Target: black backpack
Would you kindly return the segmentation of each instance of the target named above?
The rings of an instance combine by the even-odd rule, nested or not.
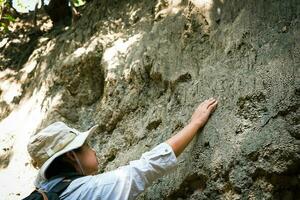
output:
[[[34,190],[30,195],[23,199],[24,200],[60,200],[59,195],[69,186],[72,181],[80,177],[82,177],[82,175],[74,174],[70,174],[63,176],[65,178],[61,181],[61,182],[56,185],[48,192],[43,191],[38,189]],[[59,177],[57,176],[54,177],[49,180],[51,180]],[[63,177],[62,176],[58,176],[61,177]]]

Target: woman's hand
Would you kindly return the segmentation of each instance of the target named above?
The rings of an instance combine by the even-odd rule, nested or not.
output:
[[[190,123],[194,125],[198,126],[198,128],[200,128],[204,126],[208,120],[211,114],[216,109],[218,101],[216,99],[212,98],[210,98],[201,103],[194,112],[191,118],[191,122]]]
[[[179,156],[186,147],[197,133],[198,129],[204,126],[208,120],[211,114],[216,108],[218,102],[215,99],[211,98],[207,100],[206,100],[200,104],[193,114],[191,120],[191,122],[187,125],[179,132],[166,141],[166,143],[170,145],[172,148],[176,156]]]

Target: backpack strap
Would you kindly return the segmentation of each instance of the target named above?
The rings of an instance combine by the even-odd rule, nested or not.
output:
[[[70,184],[72,181],[80,177],[82,177],[82,175],[71,173],[73,174],[67,174],[62,177],[64,177],[63,180],[53,187],[49,192],[51,192],[55,193],[59,196]]]
[[[69,186],[72,181],[80,177],[82,177],[83,176],[76,173],[67,173],[69,174],[64,174],[56,176],[48,180],[52,180],[61,177],[59,178],[63,178],[63,180],[54,186],[50,191],[46,192],[42,190],[37,188],[28,196],[23,199],[24,200],[41,199],[41,196],[43,200],[47,200],[52,199],[57,199],[64,190]],[[56,196],[53,196],[54,195]]]
[[[35,190],[42,195],[43,199],[44,200],[48,200],[48,199],[47,195],[41,190],[37,189]]]

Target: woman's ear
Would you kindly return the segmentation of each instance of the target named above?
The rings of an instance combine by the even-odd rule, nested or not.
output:
[[[67,162],[69,162],[74,166],[77,171],[78,172],[82,174],[83,175],[85,175],[85,173],[81,164],[75,152],[73,151],[69,151],[71,152],[67,152],[65,155],[65,159],[66,157]]]
[[[71,150],[70,152],[65,153],[65,158],[66,156],[67,160],[71,161],[72,163],[76,162],[76,159],[74,154]]]

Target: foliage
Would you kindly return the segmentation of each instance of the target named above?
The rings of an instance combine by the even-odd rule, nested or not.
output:
[[[3,17],[1,18],[4,19],[5,19],[9,21],[10,22],[15,22],[15,18],[12,16],[8,14],[7,14]]]
[[[79,7],[85,5],[86,1],[84,0],[73,0],[73,2],[75,6],[75,7]]]
[[[15,18],[12,16],[10,12],[11,8],[12,5],[6,0],[0,0],[0,31],[5,33],[9,31],[8,27],[11,22],[15,22]]]
[[[8,28],[10,23],[12,23],[16,20],[12,12],[11,13],[12,8],[15,12],[15,10],[12,6],[12,0],[0,0],[0,34],[9,32],[9,30]],[[82,6],[86,4],[86,0],[69,0],[72,1],[75,7],[78,7]],[[21,3],[21,1],[20,0],[16,0],[15,3],[15,4],[19,5],[17,6],[26,10],[27,8],[26,4]]]

